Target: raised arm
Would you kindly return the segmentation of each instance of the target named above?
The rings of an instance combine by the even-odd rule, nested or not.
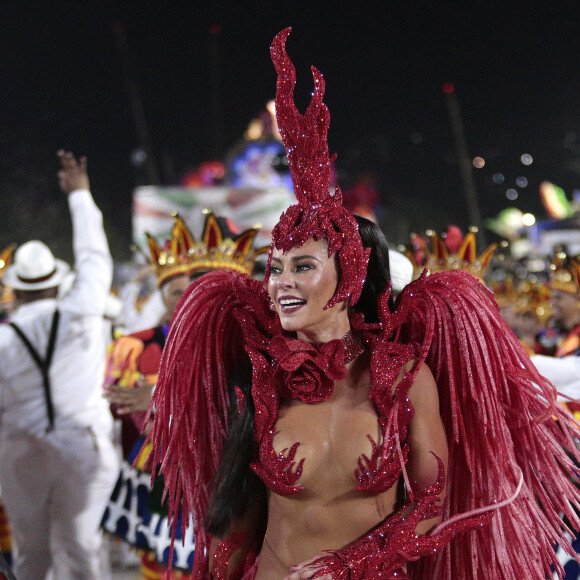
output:
[[[82,314],[102,315],[105,310],[106,298],[111,286],[113,266],[106,237],[103,227],[102,214],[92,198],[87,170],[87,161],[84,156],[77,160],[73,153],[61,150],[57,153],[62,167],[58,173],[59,185],[68,198],[73,228],[73,248],[75,259],[75,280],[72,288],[62,301],[63,307],[67,310]]]

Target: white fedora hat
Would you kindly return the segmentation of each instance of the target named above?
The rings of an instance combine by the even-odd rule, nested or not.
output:
[[[17,290],[39,290],[57,287],[63,280],[71,269],[66,262],[55,258],[48,246],[40,241],[32,240],[19,247],[15,252],[13,264],[7,268],[2,280],[3,284]]]

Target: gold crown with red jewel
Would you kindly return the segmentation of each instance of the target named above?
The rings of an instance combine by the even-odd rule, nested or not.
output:
[[[578,294],[580,290],[580,257],[570,257],[563,251],[559,251],[551,258],[550,269],[550,289],[554,290],[558,290],[572,294]]]
[[[405,254],[412,262],[417,276],[421,274],[426,267],[430,274],[448,270],[462,270],[476,277],[483,279],[489,267],[494,254],[500,244],[496,242],[491,244],[478,254],[477,249],[476,236],[478,229],[472,226],[468,232],[459,242],[455,251],[451,250],[444,235],[440,235],[432,230],[427,230],[425,236],[411,234],[411,248],[405,249]]]
[[[255,249],[252,244],[261,227],[255,226],[239,234],[233,233],[235,226],[223,218],[219,218],[210,210],[202,210],[206,216],[201,238],[196,241],[189,228],[180,216],[176,214],[171,236],[162,248],[154,237],[146,232],[151,260],[156,270],[157,283],[160,288],[170,278],[184,274],[189,275],[216,270],[229,270],[241,273],[252,274],[257,256],[268,251],[268,247]]]

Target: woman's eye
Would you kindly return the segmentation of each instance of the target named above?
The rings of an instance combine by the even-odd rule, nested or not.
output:
[[[301,271],[306,271],[312,269],[312,266],[309,264],[298,264],[296,267],[296,271],[300,272]]]
[[[277,267],[273,266],[270,269],[271,274],[279,274],[281,273],[281,269]]]

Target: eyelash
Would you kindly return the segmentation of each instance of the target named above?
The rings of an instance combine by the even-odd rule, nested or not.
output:
[[[307,263],[299,263],[295,265],[295,270],[298,272],[302,272],[307,271],[313,269],[314,266],[311,265]],[[282,273],[282,269],[276,266],[271,266],[270,271],[271,269],[271,274],[277,275]]]
[[[300,263],[296,265],[296,270],[299,271],[303,271],[310,270],[314,267],[313,266],[307,263]]]

